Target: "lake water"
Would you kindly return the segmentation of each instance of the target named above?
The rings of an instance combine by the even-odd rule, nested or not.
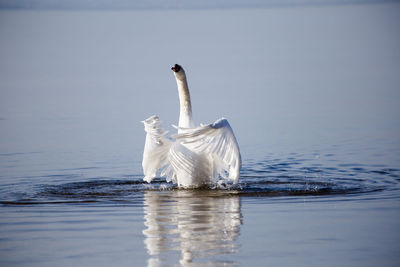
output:
[[[295,6],[289,8],[98,11],[54,11],[0,10],[0,266],[345,266],[400,266],[400,34],[400,3],[367,5]],[[175,81],[169,67],[176,63],[182,64],[186,70],[193,102],[194,119],[198,123],[212,122],[223,116],[229,119],[242,150],[243,166],[239,185],[223,189],[180,190],[160,178],[149,184],[142,182],[141,160],[145,135],[141,120],[157,113],[167,129],[173,132],[178,119],[178,101]]]

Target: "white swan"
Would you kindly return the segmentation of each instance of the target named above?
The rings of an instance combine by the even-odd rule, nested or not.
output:
[[[204,185],[214,184],[221,180],[229,180],[236,184],[240,176],[241,158],[239,147],[231,127],[226,119],[222,118],[211,124],[195,127],[192,118],[192,111],[190,98],[186,76],[184,69],[176,63],[172,68],[177,82],[180,104],[180,110],[179,123],[177,128],[178,134],[171,136],[176,140],[171,140],[166,137],[167,132],[162,129],[160,119],[155,115],[143,121],[147,133],[144,150],[142,164],[145,177],[144,180],[150,182],[157,174],[158,170],[162,170],[160,176],[166,177],[168,182],[172,181],[180,187],[186,188],[191,187],[198,187]]]

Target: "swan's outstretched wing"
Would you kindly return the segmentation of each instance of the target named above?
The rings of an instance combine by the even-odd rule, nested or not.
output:
[[[190,177],[201,177],[204,179],[208,177],[210,171],[208,161],[195,153],[179,142],[174,142],[166,138],[167,132],[162,129],[160,120],[157,116],[153,116],[143,121],[146,133],[147,132],[142,164],[143,170],[145,175],[144,180],[150,183],[153,178],[157,176],[157,172],[161,170],[160,176],[166,177],[168,182],[172,181],[176,184],[178,176],[183,177],[180,182],[182,185],[187,186],[201,184],[202,180],[191,180]]]
[[[193,128],[180,128],[181,133],[173,136],[178,141],[189,148],[191,150],[200,154],[206,154],[212,157],[213,164],[212,169],[214,174],[214,178],[218,178],[218,176],[232,180],[235,183],[237,183],[240,175],[241,161],[241,157],[238,144],[231,127],[229,123],[224,117],[211,124]]]
[[[167,181],[177,182],[177,176],[184,177],[200,177],[206,179],[211,174],[214,179],[221,177],[229,179],[237,184],[240,174],[241,162],[241,158],[238,144],[231,128],[227,120],[223,118],[211,124],[194,128],[180,128],[180,133],[174,136],[176,142],[171,141],[164,136],[168,133],[162,129],[160,119],[156,116],[152,116],[143,122],[147,133],[142,165],[145,176],[143,180],[150,182],[157,175],[157,171],[162,169],[161,176],[167,177]],[[200,184],[204,181],[190,180],[187,184]]]
[[[160,120],[159,120],[158,116],[153,116],[143,121],[142,121],[145,127],[145,131],[147,132],[145,146],[143,154],[143,158],[142,165],[145,177],[144,178],[145,181],[149,182],[155,177],[158,170],[164,167],[169,164],[168,159],[168,155],[172,142],[164,136],[168,133],[162,129]]]

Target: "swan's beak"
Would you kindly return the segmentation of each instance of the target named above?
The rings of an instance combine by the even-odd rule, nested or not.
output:
[[[175,72],[179,72],[180,71],[182,67],[180,65],[176,64],[172,67],[171,66],[171,70],[173,70]]]

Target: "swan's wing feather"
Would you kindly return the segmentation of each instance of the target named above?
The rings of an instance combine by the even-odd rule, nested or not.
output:
[[[235,183],[237,183],[240,175],[241,159],[240,150],[232,129],[228,121],[224,117],[211,124],[189,129],[185,128],[181,128],[181,133],[173,136],[178,141],[197,153],[205,153],[209,155],[213,158],[214,166],[213,165],[214,173],[220,176],[225,177],[231,180]],[[227,177],[226,174],[230,174]]]
[[[150,182],[156,176],[157,172],[160,168],[167,167],[168,161],[168,152],[172,144],[173,143],[164,136],[168,133],[161,128],[161,122],[157,116],[151,116],[151,117],[141,122],[144,124],[145,130],[147,132],[142,164],[144,175],[145,175],[144,180]],[[163,170],[167,173],[169,173],[168,170]]]
[[[190,176],[198,163],[195,153],[179,142],[173,142],[164,136],[168,133],[162,129],[160,120],[157,116],[153,116],[143,121],[146,133],[147,132],[142,164],[143,170],[145,175],[144,180],[150,183],[153,178],[157,176],[157,172],[161,170],[160,176],[166,177],[168,182],[170,181],[177,182],[176,178],[178,173],[184,176]]]
[[[195,128],[179,128],[180,133],[172,137],[178,139],[175,143],[165,137],[167,132],[162,129],[160,121],[157,116],[153,116],[143,122],[147,133],[142,165],[145,176],[144,180],[149,182],[157,175],[157,171],[161,169],[161,176],[166,176],[168,181],[176,182],[177,175],[190,176],[200,162],[197,154],[205,154],[212,159],[212,166],[204,166],[198,169],[211,170],[214,178],[223,177],[231,180],[236,184],[239,178],[241,165],[241,158],[239,148],[231,127],[226,119],[222,119],[218,120],[212,124],[202,126]]]
[[[190,176],[192,171],[194,170],[196,162],[196,160],[192,151],[191,151],[187,148],[179,143],[174,143],[170,149],[168,157],[169,161],[169,163],[174,171],[178,171],[183,173],[186,175]]]

